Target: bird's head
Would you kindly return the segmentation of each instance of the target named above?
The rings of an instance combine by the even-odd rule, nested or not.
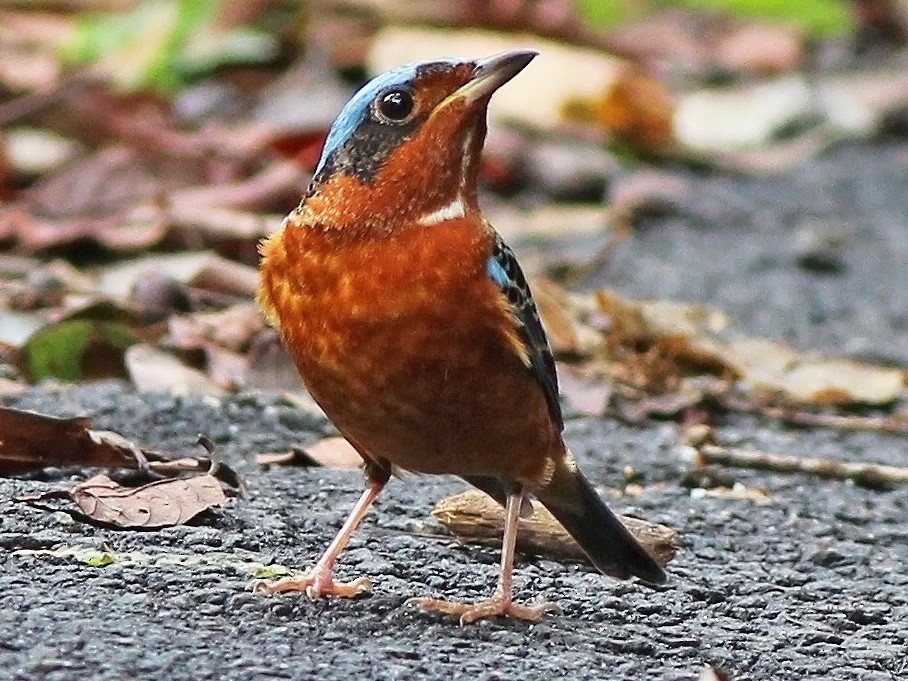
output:
[[[298,211],[307,220],[327,227],[389,230],[402,220],[430,223],[461,215],[476,205],[476,179],[478,162],[486,131],[486,112],[490,96],[525,67],[537,53],[522,49],[475,61],[442,60],[402,66],[377,76],[360,89],[343,108],[330,130],[310,187]]]

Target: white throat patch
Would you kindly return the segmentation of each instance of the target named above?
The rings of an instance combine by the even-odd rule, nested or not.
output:
[[[430,226],[439,224],[452,219],[463,218],[466,212],[465,205],[461,197],[457,196],[452,202],[436,210],[422,216],[418,223],[423,226]]]

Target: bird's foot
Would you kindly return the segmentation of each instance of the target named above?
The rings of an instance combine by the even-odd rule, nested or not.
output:
[[[491,599],[475,603],[462,603],[432,598],[415,598],[407,600],[407,604],[417,606],[428,611],[458,616],[461,625],[466,625],[481,619],[496,617],[508,617],[533,622],[539,622],[546,613],[561,613],[560,609],[555,603],[547,602],[532,606],[522,605],[513,602],[510,596],[495,594]]]
[[[335,581],[333,574],[333,570],[321,569],[317,567],[307,574],[279,579],[274,581],[258,580],[253,583],[252,588],[254,592],[268,595],[289,592],[303,592],[312,600],[330,596],[345,598],[352,598],[372,591],[372,583],[364,576],[348,582]]]

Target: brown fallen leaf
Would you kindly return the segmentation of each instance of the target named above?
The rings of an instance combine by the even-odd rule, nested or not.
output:
[[[149,272],[169,277],[180,283],[193,287],[240,297],[247,299],[255,294],[258,284],[258,269],[222,257],[212,252],[191,252],[181,254],[153,255],[125,262],[107,269],[102,275],[99,284],[100,292],[118,300],[128,299],[138,281]]]
[[[795,402],[822,405],[843,405],[857,403],[881,405],[892,402],[898,398],[904,387],[906,372],[900,368],[882,367],[847,359],[824,357],[808,353],[801,353],[778,342],[749,339],[729,343],[722,353],[723,358],[753,390],[782,393]]]
[[[201,312],[171,317],[168,322],[170,338],[175,345],[182,347],[201,345],[203,341],[211,341],[228,350],[239,352],[247,349],[253,338],[265,328],[265,320],[257,305],[249,303],[240,303],[224,309],[212,312]]]
[[[697,408],[706,403],[722,400],[730,393],[732,386],[731,382],[714,376],[704,375],[702,376],[682,377],[672,391],[655,394],[646,393],[623,385],[617,386],[608,413],[630,423],[639,423],[649,418],[669,418],[681,416],[686,420],[690,417],[697,417]]]
[[[0,475],[7,476],[51,466],[59,467],[82,466],[113,468],[129,468],[149,471],[153,474],[172,476],[181,473],[208,473],[243,492],[243,481],[232,469],[207,457],[193,457],[171,458],[155,450],[143,449],[119,434],[111,431],[90,430],[91,421],[88,417],[60,418],[34,412],[0,407]],[[205,440],[200,438],[200,444],[205,445]]]
[[[627,301],[607,290],[596,294],[601,309],[611,320],[609,348],[618,365],[612,367],[612,375],[643,389],[675,389],[683,376],[705,374],[735,377],[749,393],[774,395],[796,404],[833,405],[886,405],[898,400],[903,393],[908,374],[904,368],[882,367],[863,362],[796,351],[782,342],[747,338],[733,327],[729,318],[714,308],[667,301]]]
[[[237,391],[243,384],[243,376],[248,373],[248,360],[245,356],[209,342],[202,345],[201,350],[204,355],[204,369],[213,382],[228,391]]]
[[[590,323],[590,315],[597,313],[595,301],[588,297],[570,295],[559,283],[544,277],[532,278],[531,284],[542,321],[546,329],[553,352],[557,357],[588,357],[600,352],[604,347],[602,333]]]
[[[596,98],[570,98],[563,105],[562,112],[566,119],[594,125],[601,127],[620,145],[643,153],[661,155],[673,149],[676,144],[672,123],[675,107],[673,96],[661,82],[648,76],[633,66],[624,66],[618,70],[616,76]]]
[[[38,8],[21,6],[20,11],[11,9],[11,5],[4,3],[0,13],[0,25],[3,29],[0,45],[0,85],[7,93],[28,92],[22,98],[39,96],[56,88],[64,68],[60,55],[66,45],[70,44],[76,31],[76,20],[72,15],[64,16],[59,12],[42,11]],[[0,121],[0,126],[7,124]]]
[[[125,354],[125,364],[131,380],[139,391],[168,391],[178,394],[220,395],[225,393],[225,389],[202,371],[186,365],[173,355],[148,344],[140,344],[130,347]]]
[[[459,541],[469,543],[495,544],[500,543],[503,529],[504,509],[486,494],[477,490],[469,490],[440,501],[432,511],[432,516],[454,534]],[[532,517],[520,518],[517,545],[521,551],[559,557],[585,559],[585,555],[580,547],[551,514],[540,504],[534,502]],[[627,528],[662,566],[673,560],[679,548],[679,539],[676,531],[668,527],[625,516],[618,516]]]
[[[256,463],[261,465],[318,466],[341,469],[355,469],[361,467],[363,463],[362,457],[344,437],[328,437],[304,448],[294,448],[291,452],[277,453],[262,453],[255,456]]]
[[[155,529],[187,523],[204,511],[224,505],[227,499],[219,481],[211,474],[156,481],[134,488],[121,485],[105,475],[98,475],[76,486],[69,494],[78,507],[91,519],[103,523],[125,528]]]
[[[92,421],[87,417],[59,418],[29,411],[0,407],[0,475],[7,476],[51,466],[141,467],[148,464],[144,457],[125,447],[112,444],[99,433],[89,430]]]
[[[268,165],[259,173],[234,183],[226,182],[178,189],[170,196],[172,213],[182,217],[183,224],[190,224],[200,219],[199,214],[211,209],[225,209],[228,216],[233,208],[236,215],[254,215],[256,211],[273,204],[275,199],[284,200],[288,195],[297,196],[301,186],[306,184],[310,178],[297,164],[289,161],[280,161]],[[268,235],[261,231],[269,226],[260,222],[256,231],[221,229],[216,232],[222,236],[243,236],[257,238]],[[208,222],[203,219],[201,223],[217,230],[213,222]],[[253,211],[240,214],[240,210]],[[229,221],[228,226],[236,223]]]
[[[28,390],[28,385],[23,381],[19,381],[0,376],[0,398],[8,396],[18,395],[22,394]],[[0,363],[0,371],[3,371],[3,365]]]

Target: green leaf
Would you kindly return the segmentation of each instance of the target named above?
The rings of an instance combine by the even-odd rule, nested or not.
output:
[[[852,28],[852,20],[848,3],[841,0],[678,0],[671,1],[661,0],[661,4],[674,7],[680,5],[693,9],[715,11],[769,21],[795,24],[815,36],[830,36],[847,34]]]
[[[640,3],[633,3],[628,0],[575,0],[577,10],[583,20],[591,25],[604,28],[618,25],[628,20],[638,13],[635,9]]]
[[[21,352],[24,359],[24,369],[30,380],[37,381],[48,378],[55,378],[63,381],[74,382],[83,379],[127,375],[123,366],[123,351],[140,340],[139,336],[127,326],[116,322],[85,319],[69,319],[49,326],[35,333],[24,345]]]
[[[607,27],[616,25],[647,13],[665,9],[687,8],[693,10],[724,13],[735,16],[796,25],[812,36],[832,36],[847,34],[852,29],[852,19],[848,3],[841,0],[647,0],[643,2],[630,0],[574,0],[578,11],[585,21],[597,27]]]
[[[225,32],[215,26],[215,19],[222,0],[145,0],[128,13],[105,13],[88,15],[79,22],[74,40],[62,53],[67,61],[94,64],[109,75],[117,85],[126,90],[134,90],[148,87],[166,91],[181,85],[186,79],[227,63],[257,63],[273,59],[277,53],[277,42],[272,36],[248,27],[241,27]]]
[[[93,323],[86,320],[75,320],[52,325],[40,331],[30,338],[22,349],[26,360],[26,371],[32,382],[51,377],[55,377],[65,381],[76,382],[80,376],[79,366],[81,356],[92,334]]]

